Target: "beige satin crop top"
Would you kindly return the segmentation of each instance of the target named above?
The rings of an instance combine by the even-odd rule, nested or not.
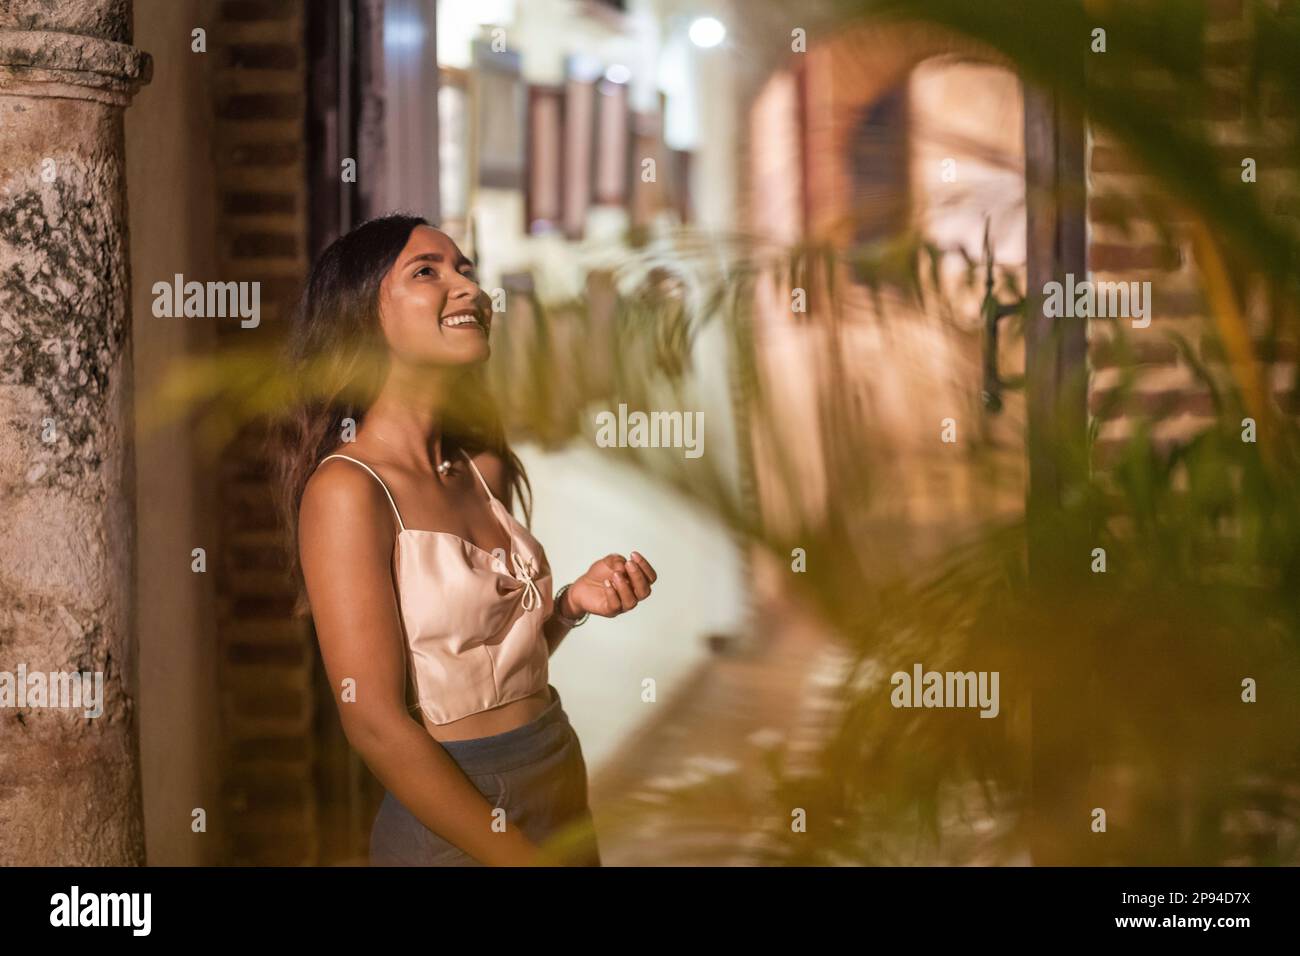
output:
[[[408,672],[422,710],[434,724],[443,724],[529,696],[547,687],[549,651],[542,628],[553,608],[551,571],[542,546],[493,494],[469,455],[462,451],[489,498],[489,506],[507,533],[511,546],[509,554],[489,552],[452,533],[405,528],[393,497],[381,478],[365,463],[344,455],[328,455],[322,461],[340,457],[363,467],[383,486],[399,526],[395,544],[394,576],[404,633],[410,652]]]

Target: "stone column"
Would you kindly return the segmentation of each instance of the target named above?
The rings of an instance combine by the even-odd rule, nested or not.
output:
[[[5,0],[0,3],[0,865],[141,865],[145,860],[138,751],[134,607],[134,535],[128,246],[126,230],[123,110],[151,73],[151,58],[131,46],[131,0]],[[93,703],[59,709],[55,685],[45,706],[33,703],[33,672],[92,675],[83,688],[94,695],[96,673],[102,675],[102,714],[86,716]],[[24,668],[29,676],[23,702],[14,683]]]

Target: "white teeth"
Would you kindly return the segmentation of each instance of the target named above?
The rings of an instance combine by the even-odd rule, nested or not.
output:
[[[458,326],[468,324],[479,324],[478,320],[475,315],[463,314],[449,317],[443,319],[443,324],[447,326]]]

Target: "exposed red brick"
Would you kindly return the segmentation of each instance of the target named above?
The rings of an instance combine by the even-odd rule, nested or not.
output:
[[[1265,104],[1264,115],[1271,119],[1293,119],[1300,115],[1296,100],[1282,91],[1273,91],[1265,97]]]
[[[1094,146],[1091,151],[1090,164],[1092,171],[1098,173],[1133,173],[1140,172],[1141,168],[1123,151],[1115,147],[1105,146]]]
[[[298,94],[234,94],[227,97],[218,104],[217,117],[227,120],[286,120],[302,117],[304,106],[304,98]]]
[[[223,497],[222,506],[230,525],[235,528],[255,531],[272,532],[278,529],[278,516],[269,488],[265,486],[258,486],[259,492],[257,497],[231,494],[229,489]]]
[[[232,68],[253,69],[292,70],[297,68],[300,61],[299,51],[296,47],[288,44],[268,43],[245,43],[231,45],[225,48],[227,65]]]
[[[1122,225],[1126,222],[1143,221],[1154,221],[1168,225],[1189,222],[1193,216],[1185,209],[1148,193],[1140,194],[1124,192],[1094,193],[1088,199],[1088,217],[1095,222]]]
[[[264,618],[268,617],[290,619],[295,602],[286,596],[268,597],[232,597],[230,604],[230,617],[235,618]]]
[[[1158,270],[1165,271],[1177,269],[1181,265],[1182,255],[1177,248],[1155,245],[1128,245],[1113,243],[1091,243],[1088,252],[1088,265],[1091,270],[1115,272],[1130,270]]]
[[[1290,217],[1295,217],[1300,216],[1300,196],[1292,194],[1278,197],[1274,204],[1274,212],[1279,215]]]
[[[265,304],[270,302],[292,304],[296,303],[303,287],[303,281],[297,278],[276,276],[259,280],[261,284],[261,301]]]
[[[1260,337],[1252,342],[1252,353],[1259,362],[1294,361],[1297,354],[1296,343],[1284,340],[1273,340]],[[1215,338],[1206,338],[1201,345],[1201,355],[1204,360],[1212,362],[1227,362],[1227,355],[1221,342]]]
[[[251,806],[230,819],[230,831],[237,836],[245,838],[256,836],[272,840],[280,833],[304,835],[312,835],[313,821],[311,816],[293,808],[266,809],[259,806]],[[255,773],[265,768],[268,761],[239,761],[247,772]]]
[[[244,329],[236,322],[218,323],[214,329],[218,347],[223,348],[243,349],[251,343],[250,336],[256,336],[261,340],[279,339],[283,331],[281,323],[283,317],[275,315],[273,309],[264,307],[261,314],[261,321],[256,329]]]
[[[1108,403],[1119,397],[1116,407],[1107,411],[1106,418],[1116,418],[1137,415],[1153,418],[1170,417],[1187,413],[1203,416],[1214,415],[1215,409],[1211,395],[1203,389],[1176,389],[1153,392],[1143,392],[1135,391],[1121,397],[1116,390],[1094,390],[1089,394],[1089,412],[1095,415],[1100,414]]]
[[[1241,93],[1236,90],[1216,87],[1209,91],[1207,101],[1205,105],[1205,116],[1210,119],[1221,121],[1230,121],[1240,119],[1243,115],[1243,102]]]
[[[1209,39],[1205,47],[1205,63],[1220,70],[1204,101],[1190,100],[1188,90],[1142,93],[1143,102],[1179,120],[1194,121],[1222,144],[1216,147],[1219,172],[1227,183],[1239,183],[1243,158],[1255,159],[1261,179],[1272,174],[1274,183],[1286,183],[1300,166],[1300,157],[1289,143],[1278,143],[1267,123],[1260,127],[1268,143],[1251,141],[1257,134],[1236,132],[1236,125],[1246,117],[1296,118],[1299,105],[1277,90],[1266,87],[1260,102],[1247,98],[1243,82],[1249,42],[1236,36]],[[1150,420],[1187,415],[1210,428],[1215,411],[1209,391],[1200,383],[1153,392],[1122,393],[1094,385],[1088,401],[1094,416],[1113,398],[1121,403],[1105,415],[1119,421],[1131,418]],[[1089,268],[1119,274],[1174,268],[1183,262],[1183,253],[1160,240],[1093,243],[1089,249]],[[1124,352],[1116,342],[1098,335],[1089,345],[1089,361],[1092,368],[1112,368],[1130,361],[1141,367],[1181,364],[1183,360],[1174,343],[1158,335],[1128,335]],[[1090,223],[1122,223],[1125,218],[1176,226],[1181,219],[1174,210],[1163,210],[1158,200],[1149,205],[1120,196],[1100,194],[1089,197],[1088,216]],[[1209,329],[1208,307],[1198,291],[1161,292],[1159,283],[1154,281],[1152,308],[1155,318],[1203,317]],[[1094,146],[1090,153],[1089,172],[1133,174],[1126,186],[1136,195],[1148,172],[1115,146]],[[1296,343],[1258,338],[1254,344],[1254,355],[1261,363],[1296,362]],[[1193,337],[1198,361],[1224,372],[1227,358],[1214,336]],[[1100,471],[1112,467],[1128,441],[1124,438],[1106,438],[1093,445],[1093,463]],[[1210,21],[1240,21],[1244,16],[1244,0],[1206,0]],[[1300,218],[1300,195],[1293,189],[1268,201],[1274,215]],[[1150,438],[1156,454],[1165,457],[1188,440],[1183,434]],[[1300,395],[1289,385],[1272,393],[1280,408],[1292,413],[1300,407]],[[1223,144],[1223,132],[1247,138]],[[1234,279],[1243,284],[1247,276],[1234,272]],[[1107,79],[1103,72],[1098,78],[1098,86]]]
[[[1242,161],[1247,158],[1255,159],[1258,167],[1270,167],[1294,169],[1300,166],[1300,156],[1289,146],[1279,145],[1239,143],[1220,146],[1218,152],[1221,162],[1236,175],[1240,174]]]
[[[310,749],[306,740],[300,736],[274,736],[240,740],[232,746],[232,756],[238,762],[248,763],[266,761],[300,762],[310,758]]]
[[[1094,368],[1114,367],[1123,363],[1133,362],[1139,365],[1155,366],[1172,365],[1178,361],[1178,351],[1174,344],[1166,339],[1154,340],[1144,337],[1127,340],[1127,349],[1121,347],[1115,339],[1094,339],[1089,346],[1089,361]]]
[[[227,446],[227,456],[222,459],[219,472],[223,480],[265,479],[270,477],[269,464],[266,458],[268,431],[264,423],[258,422],[241,429],[239,433]]]
[[[1238,119],[1243,115],[1243,102],[1240,90],[1230,87],[1219,86],[1208,88],[1203,99],[1193,98],[1189,90],[1181,88],[1136,88],[1126,76],[1124,84],[1111,92],[1122,94],[1134,101],[1133,105],[1146,112],[1179,120],[1207,119],[1223,121]],[[1098,89],[1104,88],[1104,84],[1095,84]]]
[[[245,167],[279,167],[293,164],[299,161],[302,152],[301,145],[296,142],[247,142],[229,145],[225,157],[231,165]]]
[[[293,617],[295,599],[273,504],[264,423],[249,425],[223,450],[215,478],[220,511],[217,584],[218,640],[221,653],[220,684],[228,759],[223,769],[226,820],[233,864],[314,865],[321,863],[317,800],[312,763],[317,745],[310,724],[316,709],[313,675],[317,666],[309,623]],[[215,325],[217,351],[277,344],[305,277],[285,270],[297,268],[305,240],[307,193],[304,173],[306,88],[300,85],[306,54],[298,21],[310,0],[221,0],[216,9],[224,23],[264,24],[253,42],[226,39],[220,49],[212,108],[221,125],[214,157],[219,183],[248,179],[224,174],[258,169],[274,173],[274,182],[262,186],[246,183],[222,189],[218,196],[218,230],[226,241],[222,265],[230,279],[260,282],[262,321],[256,329],[242,329],[237,321]],[[294,77],[292,90],[238,92],[229,80],[246,70],[287,72]],[[279,216],[273,228],[249,227],[248,216]],[[275,728],[274,732],[249,735],[249,720]],[[289,689],[280,691],[259,689],[269,681]]]
[[[1153,286],[1152,305],[1153,313],[1157,318],[1186,317],[1205,315],[1206,305],[1203,295],[1199,291],[1163,290]]]
[[[290,0],[223,0],[220,10],[222,19],[234,22],[244,22],[291,19],[299,9],[299,4]]]
[[[300,717],[308,706],[301,691],[285,690],[275,693],[261,693],[236,688],[234,699],[235,710],[243,719],[278,718],[287,719]]]
[[[229,448],[219,467],[222,481],[271,480],[271,470],[268,462],[245,452],[236,452],[233,448]],[[234,329],[245,333],[249,330],[241,330],[236,323]]]
[[[218,644],[223,648],[235,643],[245,643],[270,644],[299,647],[311,640],[309,627],[303,623],[296,623],[287,619],[261,620],[249,618],[239,622],[223,621],[218,628]]]
[[[1209,65],[1215,67],[1224,67],[1240,65],[1245,62],[1249,49],[1249,45],[1245,40],[1234,39],[1232,40],[1223,40],[1207,43],[1205,47],[1205,62]]]
[[[1177,89],[1145,89],[1140,91],[1140,105],[1147,110],[1158,114],[1176,117],[1186,115],[1188,108],[1187,97],[1184,91]]]
[[[291,598],[293,593],[290,580],[285,574],[270,570],[265,574],[260,574],[242,567],[231,567],[227,564],[222,564],[226,572],[223,583],[223,593],[236,598],[285,599]]]
[[[238,785],[225,787],[226,793],[233,806],[242,812],[265,813],[292,807],[301,800],[310,787],[310,781],[301,769],[291,766],[278,770],[265,769],[256,775],[247,777]]]
[[[226,212],[232,215],[250,215],[287,214],[295,211],[297,203],[297,196],[291,192],[234,192],[225,194],[223,206]]]
[[[1088,215],[1091,221],[1118,225],[1135,218],[1143,218],[1142,214],[1137,208],[1133,197],[1121,194],[1094,194],[1088,197]]]
[[[1207,19],[1211,21],[1239,20],[1243,18],[1244,8],[1243,0],[1205,0],[1205,7]]]
[[[304,664],[305,652],[303,647],[284,644],[265,644],[231,643],[226,650],[226,658],[229,663],[239,665],[261,665],[271,667],[296,667]]]
[[[268,573],[268,578],[264,579],[266,588],[272,588],[278,583],[274,579],[274,572],[279,572],[285,569],[285,557],[281,548],[267,546],[263,544],[247,545],[234,539],[226,550],[231,562],[231,571],[236,572],[262,571]]]
[[[231,246],[232,256],[237,259],[281,258],[292,258],[298,253],[298,238],[294,235],[285,233],[252,232],[236,235]]]
[[[264,833],[248,834],[239,833],[232,825],[231,840],[234,866],[253,866],[310,865],[315,862],[316,842],[314,835],[288,833],[272,836]]]

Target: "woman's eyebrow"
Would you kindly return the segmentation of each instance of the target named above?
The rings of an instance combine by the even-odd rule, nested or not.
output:
[[[423,261],[444,262],[444,257],[441,253],[428,252],[414,255],[404,264],[404,268],[418,261]]]

